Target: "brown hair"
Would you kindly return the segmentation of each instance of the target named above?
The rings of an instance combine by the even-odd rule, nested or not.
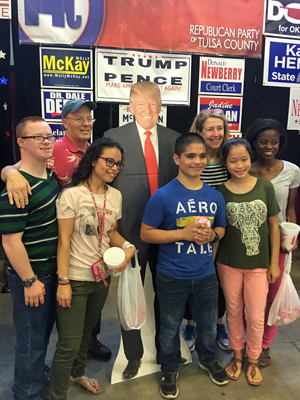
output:
[[[195,132],[196,133],[200,132],[201,133],[203,129],[205,123],[208,118],[217,118],[221,120],[222,120],[224,127],[224,136],[223,141],[219,149],[218,150],[218,155],[223,161],[223,154],[222,150],[223,144],[229,140],[230,138],[230,132],[227,120],[224,114],[218,114],[213,112],[210,114],[204,114],[200,112],[194,119],[194,120],[190,129],[191,132]]]
[[[133,96],[140,94],[144,94],[155,95],[159,100],[160,105],[161,103],[161,92],[157,84],[153,82],[145,81],[141,81],[136,83],[131,87],[130,96],[130,104],[133,100]]]
[[[38,116],[30,116],[23,118],[18,124],[16,128],[16,137],[18,138],[22,138],[20,137],[24,136],[24,132],[26,128],[26,125],[31,122],[46,122],[42,117]]]

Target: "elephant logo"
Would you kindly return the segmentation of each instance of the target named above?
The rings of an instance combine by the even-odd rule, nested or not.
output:
[[[245,244],[247,256],[253,256],[259,254],[259,250],[260,236],[258,229],[267,219],[267,208],[265,204],[262,200],[253,200],[255,201],[237,203],[231,202],[227,203],[226,208],[226,214],[228,223],[241,231],[241,241]]]

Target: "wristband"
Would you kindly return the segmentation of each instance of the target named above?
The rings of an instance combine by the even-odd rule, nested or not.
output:
[[[134,245],[127,241],[125,241],[122,247],[123,250],[131,247],[136,247]]]
[[[59,285],[65,285],[70,284],[70,281],[66,281],[62,282],[58,282]]]
[[[61,277],[58,278],[58,282],[64,282],[68,281],[69,283],[69,279],[70,280],[68,276],[67,277],[63,277],[59,278]]]

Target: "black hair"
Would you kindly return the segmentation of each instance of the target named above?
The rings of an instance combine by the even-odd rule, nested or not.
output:
[[[249,128],[246,133],[245,137],[250,143],[252,149],[255,149],[255,144],[258,139],[259,135],[264,131],[268,130],[272,130],[276,131],[279,135],[279,151],[282,151],[287,145],[287,136],[286,131],[281,123],[278,121],[270,118],[266,119],[258,118],[254,122]]]
[[[245,147],[245,148],[248,152],[250,156],[252,155],[250,143],[245,139],[243,138],[233,138],[224,143],[223,148],[223,153],[224,163],[226,163],[228,156],[229,152],[232,148],[232,147],[241,145]]]
[[[106,148],[116,148],[120,150],[123,160],[123,149],[121,145],[113,139],[105,137],[101,137],[103,138],[96,139],[87,149],[78,166],[74,172],[72,178],[70,182],[66,187],[72,187],[76,186],[84,181],[88,179],[92,172],[93,166],[92,164],[101,156]]]
[[[200,135],[196,133],[192,132],[188,132],[183,134],[178,137],[175,143],[175,154],[176,154],[180,157],[182,153],[186,150],[186,147],[193,143],[199,143],[204,145],[205,149],[207,148],[206,143],[203,137]]]

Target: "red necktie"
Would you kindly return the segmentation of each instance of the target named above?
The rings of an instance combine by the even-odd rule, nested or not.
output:
[[[147,170],[148,176],[151,195],[155,193],[158,188],[158,169],[156,156],[154,148],[152,143],[150,139],[151,132],[149,131],[145,131],[144,133],[147,137],[145,141],[145,146],[144,151],[145,155],[145,159]]]

